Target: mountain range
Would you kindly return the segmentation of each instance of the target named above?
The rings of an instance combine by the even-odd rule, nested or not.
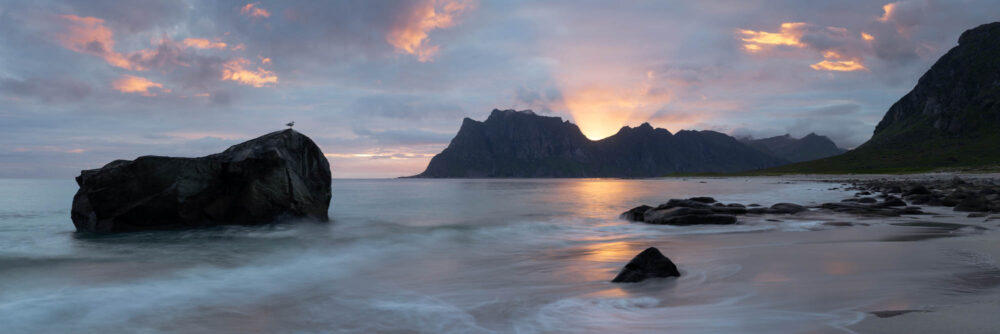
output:
[[[433,158],[425,171],[414,177],[655,177],[678,173],[728,173],[750,171],[763,174],[802,173],[871,173],[921,171],[940,168],[994,166],[1000,165],[1000,21],[969,29],[960,36],[958,44],[939,59],[918,81],[913,89],[892,105],[876,127],[871,140],[846,153],[826,137],[810,134],[798,140],[787,135],[761,139],[737,139],[715,131],[681,131],[675,134],[663,129],[655,129],[647,123],[634,128],[625,126],[614,135],[597,141],[588,140],[574,124],[556,117],[539,116],[530,111],[494,110],[485,122],[480,122],[466,118],[456,136],[445,150]]]
[[[654,177],[677,173],[715,172],[719,173],[753,170],[786,164],[792,161],[781,156],[798,158],[806,154],[801,151],[813,146],[815,141],[828,140],[827,146],[837,147],[825,137],[812,135],[801,141],[786,137],[784,141],[767,139],[748,145],[728,135],[713,131],[680,131],[675,134],[665,129],[652,127],[648,122],[634,128],[625,126],[612,136],[596,141],[588,140],[575,124],[557,117],[538,115],[531,111],[500,110],[494,109],[486,120],[481,122],[465,118],[460,129],[447,148],[431,159],[425,171],[413,177],[440,178],[505,177]]]
[[[784,159],[790,162],[801,162],[819,159],[837,155],[847,152],[847,150],[838,147],[833,141],[826,137],[811,133],[797,140],[788,134],[773,137],[760,139],[745,138],[739,139],[743,143],[770,155]]]

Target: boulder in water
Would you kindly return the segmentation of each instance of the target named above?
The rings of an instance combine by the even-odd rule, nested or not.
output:
[[[676,266],[670,259],[666,257],[655,247],[649,247],[631,260],[611,282],[616,283],[633,283],[642,281],[651,278],[678,277],[680,274]]]
[[[325,221],[331,197],[331,173],[328,161],[318,146],[302,133],[289,129],[271,133],[231,147],[224,152],[199,158],[144,156],[131,161],[117,160],[99,169],[85,170],[75,179],[80,187],[74,198],[71,217],[78,231],[102,233],[190,228],[229,224],[250,225],[269,223],[283,217],[294,217]]]

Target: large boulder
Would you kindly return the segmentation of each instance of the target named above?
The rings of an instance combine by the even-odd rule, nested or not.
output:
[[[676,277],[681,275],[676,266],[670,259],[666,257],[655,247],[649,247],[631,260],[611,282],[616,283],[633,283],[642,281],[651,278]]]
[[[289,129],[271,133],[231,147],[223,152],[199,158],[144,156],[131,161],[116,160],[99,169],[85,170],[76,179],[80,188],[74,197],[71,217],[78,231],[107,233],[146,230],[176,229],[231,224],[248,225],[263,224],[287,217],[305,218],[320,221],[328,221],[328,209],[331,197],[331,174],[328,161],[318,146],[307,136]]]

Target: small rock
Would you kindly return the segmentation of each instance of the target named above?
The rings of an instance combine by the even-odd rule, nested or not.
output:
[[[880,205],[886,207],[895,207],[906,206],[907,204],[899,198],[894,196],[887,196]]]
[[[679,277],[680,274],[676,266],[670,259],[666,257],[655,247],[649,247],[629,261],[615,278],[610,282],[617,283],[633,283],[652,278]]]
[[[953,211],[966,212],[986,212],[990,211],[989,203],[983,198],[978,196],[971,196],[966,198],[960,202],[954,207]]]
[[[768,211],[770,213],[777,213],[792,214],[808,210],[805,207],[797,204],[789,203],[778,203],[771,206]]]
[[[911,187],[904,193],[905,196],[914,195],[922,195],[931,194],[930,190],[925,187],[926,186],[920,185],[916,185]]]
[[[877,199],[869,197],[865,197],[857,200],[857,202],[862,203],[866,203],[870,204],[873,203],[877,203]]]
[[[691,197],[693,198],[689,198],[689,200],[708,204],[715,203],[716,201],[714,198],[710,197]]]

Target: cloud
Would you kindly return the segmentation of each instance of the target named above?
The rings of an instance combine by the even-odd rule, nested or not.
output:
[[[135,65],[124,55],[114,50],[115,43],[112,31],[104,25],[104,20],[93,17],[82,17],[70,14],[58,16],[59,24],[63,27],[63,31],[57,34],[58,41],[66,48],[79,53],[90,54],[100,57],[113,66],[133,70],[144,70],[141,66]]]
[[[351,108],[353,115],[365,117],[374,117],[399,120],[414,121],[435,118],[459,117],[463,115],[461,107],[455,105],[433,101],[428,101],[429,99],[409,94],[382,94],[378,95],[366,96],[356,99]]]
[[[853,60],[824,60],[820,62],[809,66],[816,70],[836,71],[841,72],[847,72],[864,70],[868,69],[866,67],[857,61]]]
[[[182,41],[184,46],[196,48],[201,49],[225,49],[227,46],[227,44],[223,42],[214,42],[207,39],[199,38],[187,38]]]
[[[22,80],[11,78],[4,78],[0,77],[0,94],[7,96],[18,98],[35,98],[44,102],[73,102],[81,100],[92,94],[92,88],[87,83],[71,78],[56,78],[52,79],[41,77],[30,77]]]
[[[775,32],[757,31],[745,29],[738,30],[744,36],[740,39],[745,42],[744,47],[748,50],[760,50],[763,45],[779,45],[799,47],[804,47],[805,45],[799,41],[804,33],[803,28],[807,25],[802,22],[791,22],[789,23],[782,23],[779,31]]]
[[[236,58],[223,63],[222,79],[225,80],[235,81],[241,84],[247,85],[259,88],[278,83],[278,77],[274,72],[266,70],[260,67],[254,69],[250,68],[252,63],[250,60],[243,58]]]
[[[161,91],[169,93],[170,89],[164,89],[164,85],[149,80],[145,78],[131,75],[124,75],[112,83],[112,88],[123,93],[138,93],[144,96],[156,96],[156,94],[150,91],[151,88],[155,88]]]
[[[240,14],[254,18],[266,18],[270,16],[270,12],[261,7],[260,7],[259,3],[248,3],[240,9]]]
[[[867,39],[872,36],[861,32],[860,38],[854,37],[846,28],[829,26],[823,27],[802,22],[792,22],[790,23],[782,23],[779,32],[757,31],[742,29],[737,32],[742,35],[743,49],[752,54],[760,53],[776,46],[787,46],[800,49],[808,49],[819,53],[825,59],[809,66],[815,70],[845,72],[867,70],[862,56],[863,52],[861,45],[858,41]]]
[[[385,40],[399,51],[417,56],[420,62],[431,61],[439,50],[439,46],[429,44],[429,34],[432,30],[453,27],[456,23],[457,17],[465,11],[471,10],[474,6],[471,0],[434,0],[425,2],[421,5],[416,7],[390,30]]]
[[[454,133],[448,132],[437,132],[418,129],[401,129],[379,130],[371,130],[363,127],[355,126],[352,130],[353,133],[361,137],[374,140],[379,145],[388,146],[399,145],[415,145],[444,144],[448,143],[454,135]]]

